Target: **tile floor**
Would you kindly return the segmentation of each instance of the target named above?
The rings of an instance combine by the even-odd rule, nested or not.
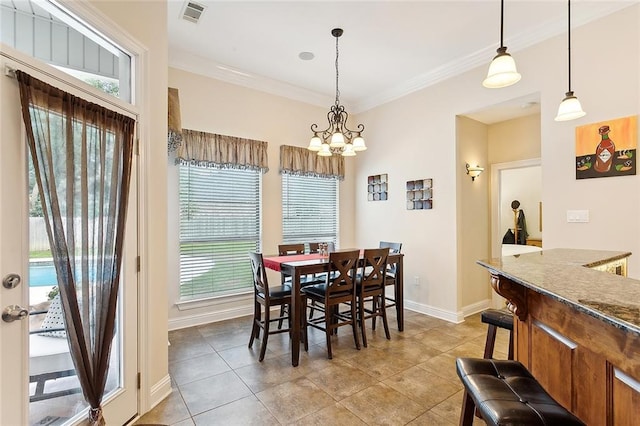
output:
[[[333,360],[327,360],[324,333],[310,329],[310,351],[301,355],[300,365],[295,368],[290,365],[289,341],[287,333],[269,336],[266,358],[262,363],[257,361],[260,341],[255,341],[253,349],[247,348],[250,332],[251,318],[247,317],[169,332],[169,367],[173,388],[173,393],[151,411],[139,419],[135,424],[198,425],[440,425],[458,425],[462,394],[462,387],[455,371],[455,358],[462,356],[482,357],[487,327],[481,323],[479,314],[469,317],[462,324],[453,324],[407,310],[404,331],[398,333],[394,315],[390,318],[391,340],[386,340],[380,324],[374,333],[368,324],[369,347],[356,350],[348,327],[343,327],[335,339]],[[499,330],[494,357],[506,358],[508,335],[506,331]],[[480,419],[473,424],[485,424]]]

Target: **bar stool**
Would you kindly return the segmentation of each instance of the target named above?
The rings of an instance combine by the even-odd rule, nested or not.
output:
[[[487,425],[495,426],[508,424],[521,426],[558,425],[568,426],[579,425],[584,425],[584,423],[552,398],[540,384],[520,362],[511,360],[503,360],[464,358],[456,358],[456,365],[457,373],[465,389],[463,399],[460,421],[460,426],[473,426],[474,407]]]
[[[488,327],[484,353],[483,358],[488,359],[493,358],[494,349],[496,336],[498,327],[509,330],[509,340],[508,359],[512,361],[513,357],[513,314],[509,311],[505,309],[487,309],[481,313],[481,321],[488,324]]]

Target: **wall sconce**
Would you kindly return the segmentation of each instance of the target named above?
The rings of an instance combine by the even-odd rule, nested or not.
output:
[[[476,167],[470,166],[467,162],[466,167],[466,173],[471,176],[472,181],[474,181],[476,177],[480,175],[484,170],[484,168],[477,165]]]

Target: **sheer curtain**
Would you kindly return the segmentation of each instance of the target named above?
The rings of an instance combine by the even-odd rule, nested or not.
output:
[[[89,419],[91,424],[104,425],[101,405],[108,373],[109,359],[114,335],[123,246],[135,127],[135,120],[79,98],[38,80],[23,72],[17,71],[24,122],[45,218],[45,222],[57,275],[70,350],[85,399],[90,406]]]

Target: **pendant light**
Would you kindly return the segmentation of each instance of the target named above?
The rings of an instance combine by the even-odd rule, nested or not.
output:
[[[357,151],[363,151],[367,149],[365,142],[361,135],[365,125],[359,124],[356,130],[352,130],[347,127],[348,114],[345,109],[341,104],[340,106],[338,80],[339,82],[338,61],[339,56],[338,43],[339,37],[343,34],[343,30],[339,28],[334,28],[331,33],[336,39],[336,58],[335,62],[336,72],[336,92],[335,103],[327,114],[328,126],[325,130],[319,130],[316,124],[311,125],[313,136],[310,141],[308,149],[312,151],[317,151],[317,155],[322,156],[330,156],[333,154],[339,154],[343,156],[355,156]]]
[[[565,96],[558,109],[558,113],[554,121],[566,121],[576,119],[585,116],[586,114],[582,109],[581,105],[571,88],[571,35],[570,37],[571,29],[571,15],[570,0],[568,0],[568,90],[565,95]]]
[[[482,83],[484,87],[491,88],[500,88],[509,86],[514,84],[520,80],[521,76],[517,71],[514,59],[506,51],[507,49],[503,43],[504,0],[501,0],[501,12],[500,35],[500,46],[497,50],[497,54],[493,59],[490,65],[486,79]]]

